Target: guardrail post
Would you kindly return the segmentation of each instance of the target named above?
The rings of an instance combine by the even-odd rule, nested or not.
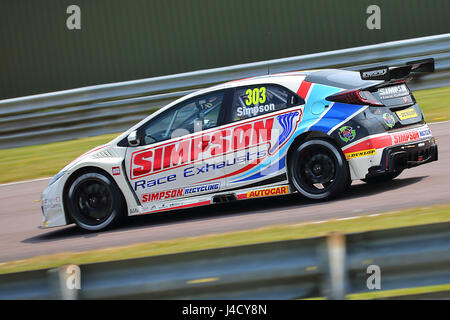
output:
[[[52,294],[52,298],[58,300],[77,300],[78,298],[79,289],[73,287],[69,287],[68,281],[72,282],[72,277],[76,277],[69,268],[78,268],[79,273],[79,267],[72,265],[68,265],[48,270],[48,277],[50,289]]]
[[[346,250],[345,235],[338,233],[331,233],[326,238],[326,255],[325,259],[328,261],[327,270],[325,295],[330,299],[336,299],[340,300],[345,299],[345,296],[347,288],[346,256]]]

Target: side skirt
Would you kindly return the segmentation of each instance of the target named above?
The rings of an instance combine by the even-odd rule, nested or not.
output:
[[[205,195],[201,195],[191,198],[178,200],[174,199],[151,206],[150,210],[141,206],[129,209],[129,215],[140,215],[188,208],[197,207],[214,204],[214,197],[221,196],[232,195],[235,199],[240,200],[275,196],[293,193],[294,191],[292,187],[285,182],[281,184],[277,183],[260,187],[247,188],[231,191],[218,192]]]

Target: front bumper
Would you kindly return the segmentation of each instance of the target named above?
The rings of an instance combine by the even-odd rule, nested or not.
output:
[[[434,161],[438,161],[438,149],[435,138],[430,138],[430,139],[384,148],[381,160],[379,165],[370,167],[366,176],[367,178],[379,175],[401,171],[405,169],[410,168]]]
[[[46,187],[41,196],[41,208],[43,216],[42,221],[42,228],[46,228],[60,226],[67,224],[65,216],[64,211],[62,200],[62,184],[57,181],[53,184]]]

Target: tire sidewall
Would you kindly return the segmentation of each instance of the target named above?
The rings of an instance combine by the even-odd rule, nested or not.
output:
[[[78,177],[72,182],[70,186],[67,194],[69,214],[75,223],[82,228],[89,231],[97,231],[109,228],[116,224],[122,215],[123,206],[123,202],[121,193],[114,181],[102,174],[98,173],[84,173]],[[111,193],[113,201],[113,207],[110,214],[106,220],[101,223],[97,225],[91,225],[81,221],[77,214],[77,210],[74,205],[74,201],[77,201],[74,198],[74,194],[77,186],[83,182],[88,180],[98,180],[102,182],[107,185]]]
[[[298,192],[309,199],[316,200],[329,199],[335,196],[345,189],[348,185],[349,179],[349,170],[347,162],[342,153],[333,143],[323,139],[311,139],[296,146],[290,157],[288,168],[288,173],[290,181]],[[336,161],[336,169],[337,171],[336,180],[328,190],[319,194],[309,192],[303,188],[296,178],[295,169],[299,160],[300,162],[299,156],[302,151],[308,147],[313,145],[320,145],[327,148],[333,155]]]

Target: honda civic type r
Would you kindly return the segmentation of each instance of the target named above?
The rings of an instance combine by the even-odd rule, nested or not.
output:
[[[413,62],[401,67],[381,67],[363,70],[359,72],[333,69],[302,71],[262,76],[229,82],[198,91],[181,98],[152,114],[107,144],[95,148],[74,160],[52,178],[42,196],[43,228],[75,223],[86,230],[100,230],[114,225],[124,217],[207,205],[231,201],[296,193],[310,199],[329,199],[340,193],[355,180],[361,179],[368,183],[384,182],[394,178],[405,169],[437,160],[437,145],[420,109],[405,82],[415,74],[434,70],[434,59]]]

